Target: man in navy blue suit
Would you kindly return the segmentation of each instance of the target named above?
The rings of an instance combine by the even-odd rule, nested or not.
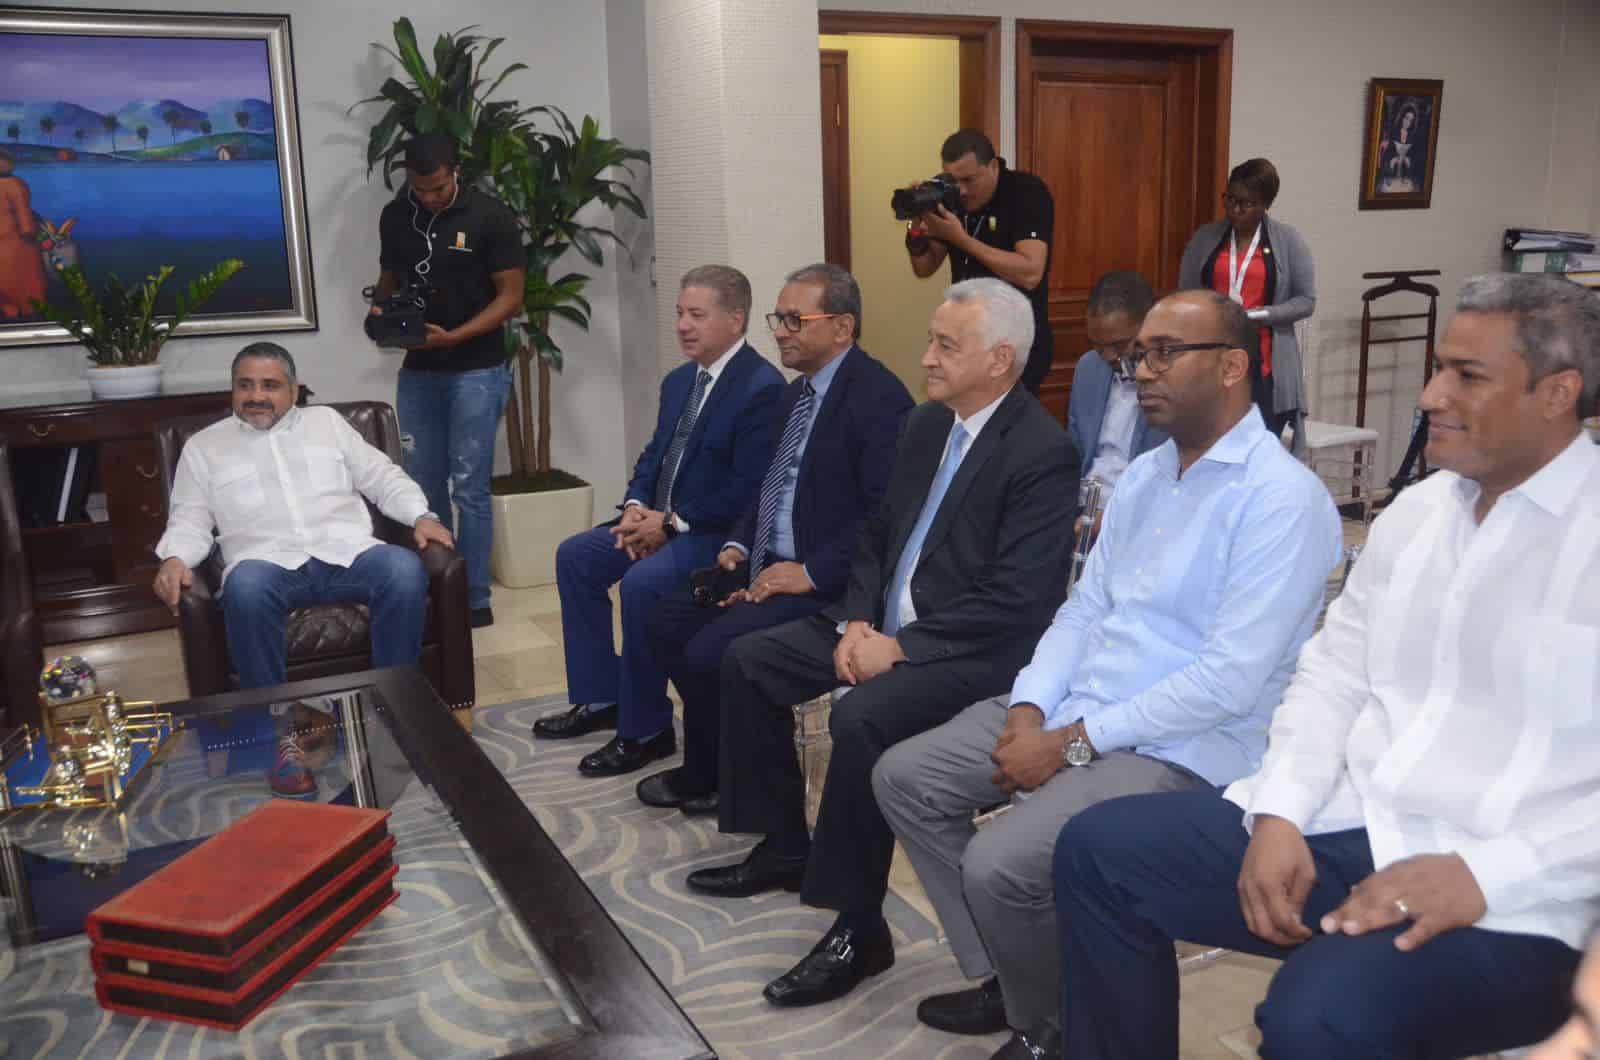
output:
[[[671,371],[662,382],[657,428],[637,463],[617,520],[570,537],[559,546],[556,566],[562,616],[570,710],[534,722],[534,736],[557,740],[617,726],[618,704],[627,704],[629,717],[647,719],[643,728],[622,729],[605,748],[609,755],[644,763],[676,753],[673,729],[657,730],[652,719],[670,711],[665,675],[654,656],[645,632],[645,620],[665,596],[683,586],[692,570],[710,564],[756,492],[773,454],[772,416],[784,382],[780,373],[744,340],[751,304],[750,282],[741,272],[728,266],[708,265],[691,269],[682,277],[676,308],[678,342],[689,362]],[[620,581],[623,643],[620,659],[614,647],[609,587]]]
[[[880,503],[893,468],[896,439],[904,416],[914,403],[902,381],[855,344],[861,329],[861,294],[855,278],[838,266],[817,263],[790,274],[766,323],[775,335],[784,367],[800,373],[778,402],[778,445],[758,495],[720,551],[717,564],[731,572],[749,568],[748,585],[717,606],[698,606],[685,589],[667,598],[647,623],[656,654],[684,702],[684,765],[647,778],[636,788],[641,801],[656,807],[678,807],[688,815],[714,813],[717,806],[721,660],[728,645],[742,634],[812,615],[843,597],[859,526]],[[621,728],[645,724],[669,730],[672,716],[666,711],[636,722],[624,705]]]
[[[1168,440],[1165,432],[1148,424],[1139,406],[1134,381],[1120,369],[1120,359],[1131,351],[1132,343],[1156,298],[1150,284],[1137,272],[1121,271],[1104,274],[1092,288],[1086,308],[1086,332],[1093,349],[1077,361],[1070,397],[1068,432],[1081,456],[1084,476],[1098,477],[1104,487],[1103,500],[1107,502],[1122,472],[1134,458]]]

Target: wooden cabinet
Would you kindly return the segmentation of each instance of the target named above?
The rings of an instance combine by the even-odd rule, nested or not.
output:
[[[12,395],[0,402],[0,439],[16,450],[47,446],[93,446],[97,456],[95,488],[105,492],[107,521],[68,524],[24,530],[24,547],[45,643],[55,643],[171,627],[173,619],[152,594],[151,585],[158,563],[153,550],[165,527],[165,496],[153,434],[155,424],[168,418],[215,411],[219,417],[228,412],[230,399],[225,383],[139,399],[97,402],[90,399],[85,386],[54,394]]]

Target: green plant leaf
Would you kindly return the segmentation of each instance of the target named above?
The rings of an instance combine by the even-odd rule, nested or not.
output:
[[[414,28],[409,18],[402,17],[395,22],[394,34],[402,66],[415,83],[425,90],[431,85],[431,76],[418,46]]]

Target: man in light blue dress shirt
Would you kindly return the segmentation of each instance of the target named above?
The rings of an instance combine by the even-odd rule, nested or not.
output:
[[[1326,582],[1341,556],[1340,520],[1325,486],[1270,436],[1250,399],[1250,323],[1237,306],[1212,292],[1184,292],[1160,301],[1146,317],[1133,352],[1141,411],[1172,439],[1133,461],[1123,473],[1086,571],[1006,696],[980,701],[943,726],[895,746],[879,761],[872,782],[880,807],[913,862],[967,976],[988,981],[973,989],[926,999],[918,1017],[941,1029],[975,1033],[1014,1032],[997,1058],[1058,1056],[1059,970],[1050,872],[1055,837],[1066,820],[1093,803],[1131,793],[1222,786],[1255,770],[1264,753],[1267,725],[1319,613]],[[1013,810],[974,834],[971,813],[1014,796]]]

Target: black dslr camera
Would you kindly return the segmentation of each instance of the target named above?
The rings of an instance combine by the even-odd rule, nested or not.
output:
[[[952,214],[961,214],[960,191],[953,177],[945,173],[941,173],[909,188],[896,189],[892,194],[891,205],[896,218],[903,221],[914,219],[924,214],[935,212],[937,207],[942,206]]]
[[[735,592],[750,587],[749,563],[745,561],[738,564],[732,571],[726,570],[717,564],[691,571],[689,579],[692,598],[697,605],[703,607],[713,607]]]
[[[364,288],[363,297],[382,312],[375,314],[369,312],[364,323],[365,332],[378,346],[411,350],[426,342],[425,313],[430,290],[425,284],[413,283],[383,298],[376,298],[376,287]]]

